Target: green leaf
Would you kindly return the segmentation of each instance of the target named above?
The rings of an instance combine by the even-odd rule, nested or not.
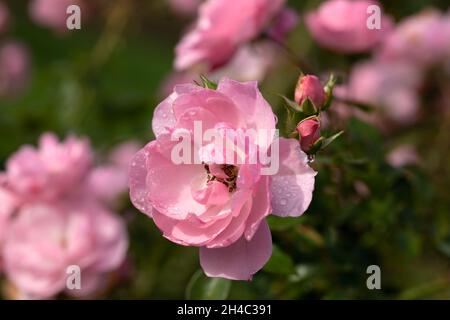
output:
[[[344,133],[344,131],[340,131],[332,136],[323,140],[320,150],[322,150],[324,149],[340,136]]]
[[[285,275],[289,275],[295,273],[295,267],[293,262],[291,258],[288,254],[284,252],[277,246],[273,244],[272,255],[270,259],[264,268],[265,271],[273,273]]]
[[[295,112],[302,112],[302,110],[301,106],[294,101],[290,99],[283,95],[279,94],[279,96],[283,99],[285,106],[289,108],[291,110]]]
[[[205,75],[201,74],[200,77],[200,78],[202,82],[203,87],[206,88],[216,90],[218,86],[218,84],[208,79]]]
[[[302,103],[301,107],[301,111],[307,116],[310,116],[317,115],[318,110],[317,109],[313,102],[308,98]]]
[[[205,276],[202,270],[200,269],[193,275],[188,284],[186,290],[186,299],[205,300],[223,300],[228,297],[231,286],[231,280],[220,278],[212,278]]]
[[[308,154],[312,155],[317,153],[318,151],[322,149],[322,146],[325,139],[324,137],[320,137],[319,139],[315,141],[315,143],[311,146],[307,152],[307,154]]]

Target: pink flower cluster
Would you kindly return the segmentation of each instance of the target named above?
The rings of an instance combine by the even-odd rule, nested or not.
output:
[[[200,264],[208,276],[248,281],[270,259],[272,247],[271,234],[265,218],[270,214],[281,216],[298,216],[305,212],[311,202],[316,172],[309,167],[307,157],[297,140],[274,137],[276,119],[270,106],[260,93],[256,82],[243,83],[225,78],[219,82],[217,91],[193,85],[180,85],[156,108],[152,122],[153,131],[156,138],[136,154],[131,166],[130,177],[130,197],[136,208],[151,217],[166,238],[180,245],[200,247]],[[262,161],[238,163],[234,161],[221,161],[216,159],[229,159],[224,154],[228,151],[216,141],[192,142],[193,156],[198,155],[202,163],[174,163],[172,155],[180,139],[174,139],[174,134],[183,133],[192,137],[196,122],[200,122],[204,130],[211,129],[228,139],[239,139],[238,131],[251,129],[266,133],[266,139],[256,139],[258,135],[246,137],[247,146],[234,151],[244,159],[248,159],[254,154],[272,154],[278,162],[279,170],[273,175],[262,174],[265,165]],[[272,148],[274,142],[279,143],[279,151]]]
[[[450,15],[442,13],[436,10],[427,10],[401,21],[391,33],[384,38],[370,60],[356,64],[351,71],[347,85],[338,89],[335,95],[345,98],[377,107],[377,112],[368,119],[374,122],[382,128],[386,128],[386,120],[390,122],[389,127],[396,125],[409,125],[418,120],[421,114],[420,105],[420,90],[427,81],[428,71],[434,67],[443,66],[442,70],[448,73],[445,65],[450,59]]]
[[[93,167],[93,153],[87,140],[70,137],[60,143],[55,135],[47,133],[41,136],[38,148],[24,146],[9,158],[6,164],[6,171],[0,175],[0,243],[2,266],[8,280],[16,289],[20,298],[51,298],[62,292],[75,296],[88,296],[97,292],[108,284],[108,275],[119,267],[124,261],[128,244],[126,228],[121,218],[111,212],[111,200],[127,190],[127,165],[132,153],[136,151],[135,145],[124,145],[117,151],[107,166]],[[81,287],[71,290],[66,286],[67,271],[70,266],[77,266],[81,271]]]

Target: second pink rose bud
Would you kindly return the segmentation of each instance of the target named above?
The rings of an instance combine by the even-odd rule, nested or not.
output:
[[[308,152],[311,148],[314,143],[321,137],[320,130],[320,122],[318,118],[314,117],[312,118],[308,118],[302,121],[297,125],[296,129],[299,135],[301,148],[304,152]]]
[[[298,83],[295,90],[295,100],[300,106],[306,99],[310,98],[311,103],[312,101],[316,108],[321,108],[325,102],[326,97],[324,89],[319,80],[316,76],[312,75],[307,75],[303,76],[300,76]]]

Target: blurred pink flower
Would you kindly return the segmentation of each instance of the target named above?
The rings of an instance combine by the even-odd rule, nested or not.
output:
[[[401,22],[391,34],[387,37],[376,57],[385,61],[396,61],[400,60],[409,63],[425,67],[450,60],[450,14],[445,15],[436,10],[427,10],[407,18]]]
[[[110,166],[119,180],[109,179],[109,185],[105,184],[100,185],[97,190],[90,189],[90,177],[95,175],[96,169],[92,165],[93,156],[88,140],[71,137],[60,143],[55,135],[48,133],[41,136],[38,149],[25,145],[7,161],[5,174],[0,172],[0,258],[11,286],[9,292],[12,298],[50,298],[66,289],[67,266],[76,265],[82,269],[81,290],[74,290],[66,293],[76,296],[86,297],[106,286],[108,274],[118,268],[124,259],[127,248],[127,238],[125,226],[121,219],[111,214],[106,208],[114,200],[112,196],[102,197],[105,193],[109,195],[120,187],[123,193],[127,187],[128,162],[138,147],[133,143],[122,144],[110,154]]]
[[[87,184],[86,191],[97,199],[109,204],[113,204],[120,196],[128,191],[128,177],[131,160],[141,147],[137,142],[131,141],[120,144],[114,148],[109,157],[109,163],[96,167],[91,170],[87,179]]]
[[[369,61],[356,64],[352,69],[349,79],[344,98],[355,101],[371,105],[378,108],[376,111],[378,115],[386,117],[399,124],[409,124],[415,121],[419,114],[419,104],[418,89],[421,83],[422,79],[421,73],[411,64],[399,63],[385,63],[377,61]],[[337,94],[339,97],[339,90]]]
[[[241,46],[231,60],[223,66],[209,73],[208,78],[213,81],[218,81],[225,76],[239,81],[263,81],[271,69],[275,66],[280,50],[273,42],[265,41],[258,42]],[[186,71],[182,72],[175,72],[166,77],[160,90],[163,97],[167,96],[171,94],[175,86],[181,84],[190,84],[201,82],[197,73]]]
[[[177,13],[181,15],[187,16],[194,15],[197,11],[198,8],[203,1],[204,0],[169,0],[169,3],[172,9]]]
[[[313,103],[315,107],[320,108],[322,107],[325,101],[326,97],[324,89],[317,76],[311,75],[303,75],[299,77],[299,79],[295,91],[295,100],[300,106],[305,100],[309,99]]]
[[[390,151],[386,157],[387,162],[392,166],[398,168],[403,167],[409,165],[416,165],[420,163],[420,158],[414,146],[406,144],[397,147]]]
[[[7,277],[21,293],[22,297],[34,299],[50,298],[62,292],[76,296],[89,296],[102,288],[106,283],[108,274],[116,269],[123,263],[127,249],[128,243],[125,226],[122,220],[109,212],[99,205],[88,202],[89,203],[34,203],[22,207],[16,218],[10,223],[4,247],[4,266]],[[68,289],[66,283],[68,275],[67,268],[73,265],[78,266],[81,271],[81,289]]]
[[[182,39],[176,48],[175,68],[179,70],[183,70],[188,69],[197,65],[201,65],[208,70],[216,68],[227,62],[241,45],[256,37],[268,24],[271,18],[280,11],[284,3],[284,0],[209,0],[200,6],[198,19],[195,25]]]
[[[273,39],[278,42],[283,42],[290,31],[296,27],[299,21],[299,16],[296,11],[290,8],[284,8],[278,15],[275,20],[274,24],[267,30],[267,34]]]
[[[271,145],[275,127],[275,117],[270,106],[261,95],[255,82],[240,83],[226,78],[220,81],[216,91],[192,85],[176,86],[174,92],[157,107],[154,114],[152,126],[157,138],[137,153],[131,166],[130,177],[130,196],[133,203],[140,211],[152,217],[156,225],[162,230],[165,237],[177,244],[200,247],[200,263],[207,276],[221,277],[239,280],[248,280],[267,262],[271,254],[271,237],[265,217],[272,212],[281,216],[299,216],[307,209],[312,197],[315,173],[307,164],[307,158],[295,139],[280,139],[279,168],[277,175],[261,175],[262,163],[250,164],[224,163],[215,159],[226,151],[214,143],[193,144],[194,154],[199,154],[202,164],[175,164],[171,157],[173,148],[179,142],[172,140],[172,132],[192,132],[195,121],[200,121],[204,130],[212,129],[222,134],[236,134],[237,130],[262,129],[268,131],[267,139],[249,139],[250,148],[239,149],[242,157],[248,159],[250,151],[268,153]]]
[[[321,135],[320,130],[320,122],[318,118],[309,118],[302,121],[297,125],[296,129],[299,135],[302,150],[306,152],[310,149],[313,144],[319,139]]]
[[[226,65],[209,74],[211,79],[217,81],[224,77],[228,77],[242,82],[249,81],[263,81],[269,71],[276,64],[277,55],[279,52],[277,46],[271,42],[267,41],[261,41],[251,44],[243,45]]]
[[[29,74],[29,57],[28,52],[22,44],[15,42],[8,42],[0,47],[0,96],[12,96],[21,91],[25,84]]]
[[[4,3],[2,2],[0,2],[0,34],[4,32],[7,28],[9,23],[9,13],[8,9]]]
[[[59,142],[57,137],[50,133],[46,133],[40,139],[39,146],[37,149],[31,146],[23,146],[20,150],[10,157],[6,165],[6,172],[9,188],[14,192],[26,199],[55,199],[70,192],[73,193],[75,188],[83,181],[91,167],[93,154],[88,141],[84,139],[78,139],[74,137],[69,137],[63,142]]]
[[[32,0],[29,6],[29,13],[32,19],[38,24],[42,26],[50,28],[59,33],[62,33],[68,30],[66,24],[68,16],[66,12],[67,8],[71,5],[76,5],[80,6],[81,10],[81,19],[84,19],[87,13],[85,4],[83,0]]]
[[[378,2],[370,0],[327,0],[315,11],[306,15],[306,24],[314,39],[321,45],[329,49],[344,53],[356,53],[370,50],[375,47],[392,28],[392,18],[381,12],[381,29],[369,29],[367,26],[367,20],[369,16],[367,12],[367,8],[372,5],[376,5],[381,6]]]
[[[117,167],[124,168],[128,171],[131,161],[136,153],[143,147],[138,141],[129,140],[131,141],[126,141],[121,143],[113,148],[109,155],[108,160]]]

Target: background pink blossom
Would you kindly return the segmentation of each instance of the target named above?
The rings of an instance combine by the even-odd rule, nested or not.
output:
[[[306,24],[313,38],[321,45],[329,49],[345,53],[356,53],[370,50],[376,46],[389,31],[393,25],[390,17],[383,13],[381,15],[381,29],[374,29],[372,30],[367,28],[367,17],[368,19],[367,8],[371,5],[380,5],[377,1],[357,0],[329,0],[325,2],[315,11],[308,13],[306,17]]]
[[[208,0],[200,7],[199,16],[195,24],[192,28],[182,39],[175,49],[176,53],[175,64],[176,69],[183,70],[193,67],[200,64],[209,69],[218,67],[228,61],[238,48],[241,45],[256,37],[268,24],[271,18],[281,9],[284,2],[283,0],[249,0],[245,1],[235,0]]]

